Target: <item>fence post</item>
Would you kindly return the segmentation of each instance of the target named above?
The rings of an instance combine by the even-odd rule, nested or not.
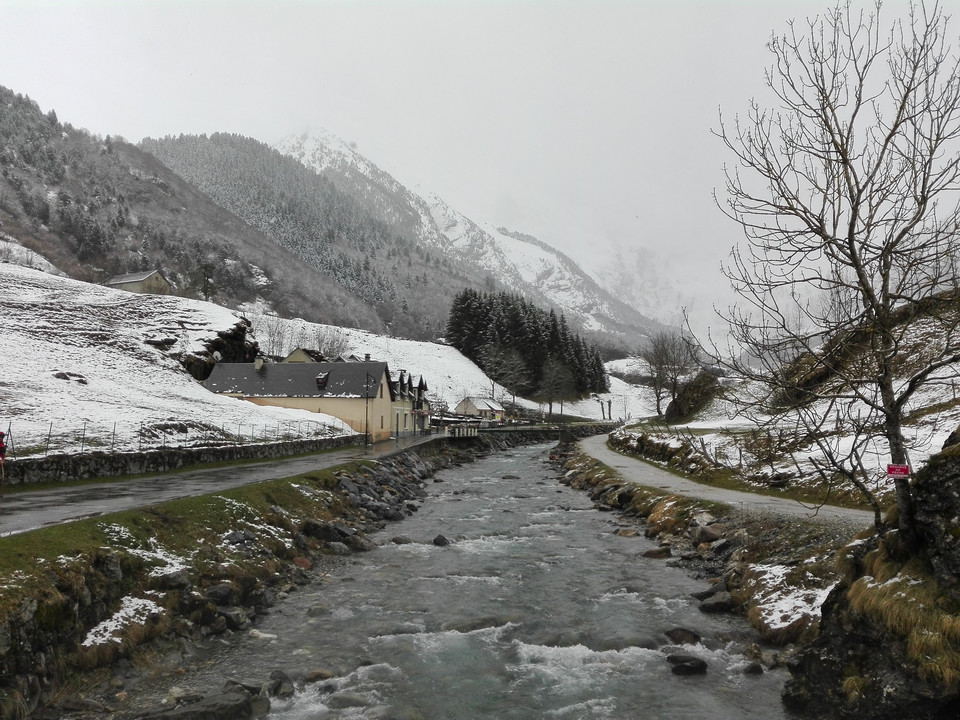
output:
[[[115,449],[116,427],[116,422],[114,422],[113,429],[113,431],[111,443],[111,453],[113,453]]]
[[[85,447],[85,432],[87,421],[85,420],[83,424],[82,430],[81,443],[81,448],[80,453],[83,454]]]
[[[138,452],[142,452],[143,436],[143,423],[141,420],[140,424],[138,438]]]
[[[51,421],[48,431],[48,435],[46,440],[45,451],[44,455],[46,456],[48,454],[50,441],[52,433],[53,422]]]

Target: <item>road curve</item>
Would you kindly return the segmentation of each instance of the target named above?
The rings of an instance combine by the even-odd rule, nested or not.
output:
[[[830,505],[814,508],[793,500],[725,489],[695,482],[661,469],[642,460],[615,452],[607,446],[607,435],[597,435],[581,440],[579,444],[583,452],[614,469],[624,480],[667,491],[671,493],[724,503],[747,512],[759,512],[828,523],[841,523],[866,527],[873,524],[874,516],[870,511],[845,508]]]

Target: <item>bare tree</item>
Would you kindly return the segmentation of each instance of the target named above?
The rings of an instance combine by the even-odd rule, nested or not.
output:
[[[558,359],[551,357],[544,362],[543,375],[535,397],[548,404],[548,417],[552,419],[553,404],[559,400],[562,404],[563,399],[575,396],[576,391],[574,374],[568,366]]]
[[[737,161],[726,169],[726,200],[720,207],[744,229],[745,241],[724,270],[744,302],[726,313],[734,341],[750,361],[731,360],[733,348],[711,354],[727,356],[727,367],[765,389],[752,397],[758,406],[798,420],[798,431],[820,447],[819,473],[852,481],[872,499],[881,531],[879,507],[871,491],[884,455],[894,464],[908,464],[909,443],[903,428],[904,413],[919,389],[931,384],[952,382],[960,355],[957,304],[957,258],[960,216],[956,192],[960,187],[960,63],[947,38],[947,20],[937,4],[912,6],[908,16],[881,29],[880,3],[869,13],[855,11],[847,3],[773,37],[768,46],[774,60],[764,83],[776,99],[776,107],[768,110],[753,100],[746,116],[729,125],[721,118],[718,135]],[[895,480],[900,546],[907,551],[915,545],[912,496],[908,478]],[[928,331],[923,342],[909,328],[922,322]]]
[[[663,416],[662,402],[668,392],[672,401],[676,400],[681,378],[691,372],[696,366],[696,354],[689,338],[685,337],[680,331],[662,330],[654,334],[650,339],[649,344],[640,351],[640,356],[649,366],[658,416]]]
[[[494,397],[495,383],[499,383],[511,393],[514,412],[516,407],[516,395],[524,390],[529,381],[529,375],[525,361],[519,351],[501,343],[489,343],[479,350],[484,371],[491,380],[491,397]]]
[[[325,325],[317,325],[314,329],[314,336],[313,338],[316,349],[319,350],[326,359],[331,361],[344,354],[349,348],[349,343],[347,338],[343,332],[337,327]]]

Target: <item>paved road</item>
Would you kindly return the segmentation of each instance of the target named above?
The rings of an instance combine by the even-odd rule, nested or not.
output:
[[[761,512],[790,517],[798,517],[825,522],[841,522],[853,525],[861,524],[865,527],[872,525],[875,517],[871,511],[851,509],[834,506],[824,506],[818,509],[801,504],[797,501],[719,488],[695,482],[660,469],[641,460],[615,452],[606,446],[607,435],[600,435],[581,440],[580,445],[584,452],[616,470],[626,480],[678,494],[720,502],[748,511]]]
[[[438,436],[414,436],[398,441],[384,441],[365,450],[361,445],[328,452],[291,458],[149,476],[141,479],[86,484],[68,487],[10,493],[0,496],[0,537],[65,522],[154,504],[183,497],[205,494],[253,483],[291,476],[343,464],[355,460],[382,457],[411,446],[434,440]]]

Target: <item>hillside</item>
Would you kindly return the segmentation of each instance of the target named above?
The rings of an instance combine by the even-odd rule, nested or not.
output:
[[[128,272],[162,269],[179,294],[235,307],[243,303],[266,302],[280,315],[420,339],[442,337],[452,296],[465,288],[517,292],[540,306],[565,314],[571,327],[618,354],[637,346],[657,324],[605,291],[567,257],[535,238],[471,221],[434,195],[421,198],[331,135],[289,138],[276,149],[251,138],[227,134],[144,139],[137,147],[117,137],[100,137],[60,121],[54,111],[43,112],[31,98],[0,88],[0,231],[45,257],[72,278],[94,282]]]
[[[312,317],[330,322],[382,329],[382,324],[368,304],[346,292],[230,212],[190,185],[151,155],[118,138],[102,138],[60,122],[53,110],[44,114],[33,100],[0,87],[0,232],[45,257],[72,278],[96,283],[116,274],[161,268],[181,295],[214,300],[229,307],[263,298],[282,314]]]
[[[209,302],[169,296],[139,295],[78,281],[11,262],[44,265],[44,261],[8,241],[0,240],[0,304],[4,309],[4,321],[0,333],[6,365],[0,383],[0,429],[12,433],[11,455],[102,449],[126,450],[149,447],[308,435],[337,435],[345,431],[338,419],[306,412],[264,407],[211,394],[185,370],[181,360],[186,356],[207,357],[224,334],[259,339],[256,318],[251,329],[242,315]],[[492,384],[480,370],[450,346],[390,338],[359,330],[316,325],[302,320],[281,320],[283,341],[288,350],[319,330],[342,334],[347,352],[387,361],[394,370],[404,369],[426,378],[432,396],[453,405],[465,396],[488,394]],[[637,391],[616,380],[611,394],[568,406],[564,411],[600,419],[599,400],[610,401],[616,414],[643,413],[646,406]],[[245,358],[225,356],[226,361],[241,361]]]
[[[592,335],[598,342],[622,348],[635,348],[658,324],[628,304],[619,300],[603,289],[571,259],[548,244],[529,235],[482,223],[467,217],[450,206],[434,193],[423,196],[413,192],[330,133],[321,132],[289,136],[276,145],[280,151],[295,158],[356,199],[380,220],[415,238],[419,245],[448,258],[453,263],[465,263],[470,277],[483,282],[483,290],[494,290],[497,283],[508,291],[521,294],[538,305],[564,313],[571,325]]]

